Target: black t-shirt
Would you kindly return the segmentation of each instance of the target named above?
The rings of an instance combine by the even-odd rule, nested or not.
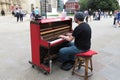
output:
[[[75,42],[74,40],[75,45],[78,49],[85,50],[89,50],[91,45],[91,30],[90,26],[86,23],[82,23],[78,25],[74,30],[72,34],[72,36],[76,37],[75,38]]]

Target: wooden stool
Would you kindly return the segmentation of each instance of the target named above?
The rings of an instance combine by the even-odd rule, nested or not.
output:
[[[93,74],[88,75],[88,68],[92,73],[93,68],[92,63],[92,57],[94,54],[98,54],[94,51],[93,50],[89,50],[89,51],[81,53],[79,53],[75,55],[76,57],[74,67],[73,65],[72,75],[75,74],[80,75],[78,76],[84,77],[85,80],[88,80],[88,77],[92,75]],[[81,67],[85,67],[85,73],[86,74],[82,75],[78,72],[76,70],[76,66],[79,70]],[[89,61],[90,63],[90,68],[89,65]]]

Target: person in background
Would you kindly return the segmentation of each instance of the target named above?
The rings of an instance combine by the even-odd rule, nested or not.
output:
[[[0,15],[5,16],[5,12],[2,8],[1,13],[2,14]]]
[[[33,7],[30,15],[31,20],[34,20],[35,18],[35,12]]]
[[[20,10],[19,14],[20,12],[20,21],[24,21],[23,20],[24,13],[22,8],[20,6],[19,12]]]
[[[20,16],[20,12],[19,8],[16,8],[15,13],[16,18],[17,16],[17,23],[19,20]]]
[[[69,43],[59,50],[58,57],[58,61],[62,63],[61,68],[61,69],[65,70],[69,70],[73,67],[75,56],[75,54],[82,52],[88,51],[90,49],[91,45],[91,29],[89,25],[90,24],[85,23],[84,20],[85,16],[84,13],[80,12],[77,12],[74,17],[75,22],[78,24],[75,28],[73,32],[72,33],[68,33],[65,35],[60,35],[59,37],[67,41],[69,41]],[[74,43],[73,41],[74,39]]]
[[[109,13],[110,18],[112,18],[113,12],[111,10]]]
[[[118,10],[115,10],[113,16],[114,14],[114,18],[113,25],[117,24],[116,23],[116,21]]]
[[[116,19],[117,23],[116,21],[116,27],[120,27],[120,11],[118,11]]]
[[[91,22],[92,20],[92,14],[93,14],[91,9],[89,9],[88,12],[89,18]]]
[[[88,24],[88,16],[89,18],[88,10],[86,10],[84,12],[85,16],[85,20]]]
[[[14,10],[12,10],[12,16],[15,16]]]
[[[101,16],[101,10],[99,8],[98,13],[98,20],[100,20]]]
[[[34,9],[35,17],[36,21],[40,16],[40,13],[37,6],[35,10]]]

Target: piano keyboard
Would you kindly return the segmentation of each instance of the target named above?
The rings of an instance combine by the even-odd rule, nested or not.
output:
[[[54,44],[62,41],[65,39],[59,38],[58,39],[51,41],[50,44]]]

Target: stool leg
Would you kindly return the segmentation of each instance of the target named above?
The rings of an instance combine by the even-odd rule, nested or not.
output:
[[[88,80],[88,63],[89,59],[87,57],[85,60],[85,80]]]
[[[77,65],[78,61],[78,57],[76,57],[75,61],[72,72],[72,76],[74,74],[75,68]]]
[[[90,60],[91,72],[93,71],[92,61],[92,57],[91,56]]]
[[[82,58],[79,57],[78,63],[79,61],[78,69],[80,69],[82,64]]]

